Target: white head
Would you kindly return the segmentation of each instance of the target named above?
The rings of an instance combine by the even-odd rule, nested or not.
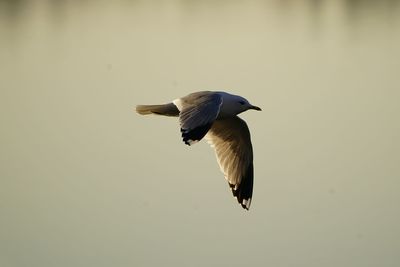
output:
[[[223,97],[223,103],[221,112],[223,113],[235,115],[239,114],[250,109],[261,111],[261,108],[258,107],[251,104],[250,104],[248,100],[240,96],[230,94],[223,92],[219,92]]]

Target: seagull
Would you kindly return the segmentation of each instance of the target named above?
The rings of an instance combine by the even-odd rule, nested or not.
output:
[[[215,91],[199,91],[174,100],[170,103],[159,105],[140,105],[136,106],[136,112],[142,115],[154,114],[159,115],[175,117],[179,117],[182,138],[184,143],[190,146],[205,138],[208,142],[215,150],[218,163],[223,174],[228,182],[234,196],[242,207],[247,210],[250,208],[253,188],[253,151],[249,129],[245,121],[238,117],[237,115],[250,109],[260,111],[260,108],[251,104],[243,97],[225,92]]]

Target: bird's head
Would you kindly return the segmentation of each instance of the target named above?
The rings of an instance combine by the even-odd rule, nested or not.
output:
[[[258,107],[254,105],[250,104],[248,100],[240,96],[231,94],[224,92],[217,92],[222,96],[223,100],[222,106],[220,112],[220,116],[230,116],[239,114],[250,109],[261,111],[261,108]]]
[[[257,106],[250,104],[250,102],[246,99],[240,96],[234,96],[234,97],[230,99],[229,104],[230,105],[232,109],[234,109],[237,113],[238,114],[251,109],[254,110],[261,111],[261,108]]]
[[[239,97],[238,101],[237,99],[237,105],[244,111],[251,109],[259,111],[261,111],[261,108],[257,106],[250,104],[249,101],[242,97]]]

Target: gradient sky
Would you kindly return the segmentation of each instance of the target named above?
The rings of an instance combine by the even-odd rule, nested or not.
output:
[[[400,119],[400,1],[394,1],[108,1],[21,1],[0,1],[0,248],[0,267],[151,266],[275,266],[333,267],[400,266]],[[254,196],[250,211],[245,211],[236,203],[219,169],[212,149],[204,142],[188,147],[181,142],[178,121],[173,118],[139,116],[133,111],[136,104],[159,104],[198,90],[223,90],[244,96],[251,102],[263,108],[263,112],[248,112],[242,115],[251,129],[255,158],[255,179]]]

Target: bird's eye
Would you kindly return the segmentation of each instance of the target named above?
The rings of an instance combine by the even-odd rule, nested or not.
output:
[[[239,101],[239,104],[244,105],[245,105],[245,102],[243,101]]]

